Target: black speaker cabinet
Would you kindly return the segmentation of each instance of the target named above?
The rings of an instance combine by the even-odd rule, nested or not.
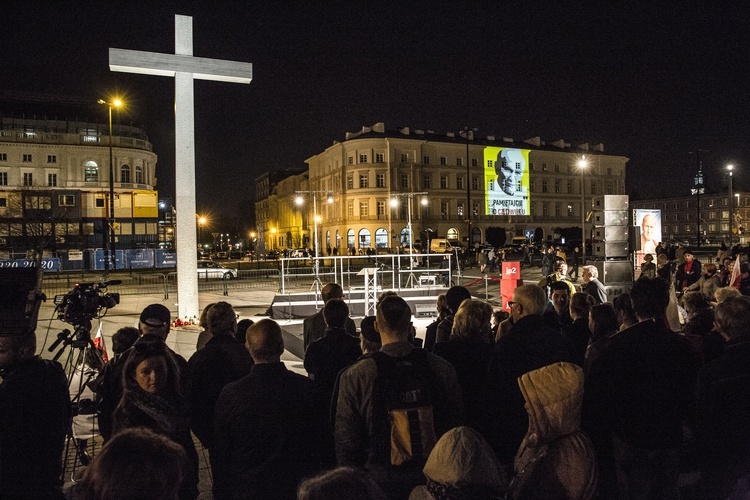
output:
[[[604,227],[595,227],[593,235],[594,240],[608,242],[620,242],[628,240],[628,226],[622,225],[608,225]]]
[[[620,284],[627,284],[633,282],[633,262],[628,260],[612,261],[605,261],[594,261],[593,265],[597,268],[599,276],[598,277],[599,281],[605,285]]]
[[[594,227],[617,226],[628,226],[628,214],[627,210],[607,210],[603,211],[594,211],[592,220]]]
[[[593,244],[593,256],[601,258],[625,258],[629,256],[628,241],[616,242],[595,242]]]
[[[627,195],[604,195],[593,198],[593,206],[594,210],[628,210],[629,198]]]

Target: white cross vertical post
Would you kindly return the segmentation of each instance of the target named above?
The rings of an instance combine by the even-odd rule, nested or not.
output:
[[[166,54],[109,48],[110,70],[115,71],[175,77],[175,180],[176,202],[176,230],[178,313],[180,317],[199,316],[196,225],[194,121],[194,104],[193,79],[199,79],[248,84],[252,79],[252,64],[246,63],[193,57],[192,26],[192,17],[175,15],[175,54]]]

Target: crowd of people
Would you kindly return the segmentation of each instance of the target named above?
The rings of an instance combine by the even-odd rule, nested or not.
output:
[[[35,335],[0,337],[0,497],[5,498],[142,499],[198,497],[198,458],[193,435],[208,453],[215,498],[392,498],[437,499],[470,498],[748,498],[750,488],[750,299],[743,296],[742,275],[734,284],[724,279],[736,255],[701,269],[689,249],[682,250],[683,261],[664,279],[644,272],[629,292],[610,302],[593,266],[582,266],[583,285],[572,284],[565,255],[557,257],[540,283],[516,287],[508,311],[495,311],[488,302],[473,298],[465,287],[453,286],[437,299],[437,318],[427,329],[424,341],[416,338],[410,305],[395,292],[384,292],[377,301],[376,315],[363,318],[358,333],[339,285],[330,282],[322,290],[324,307],[304,321],[305,377],[289,370],[280,359],[285,348],[280,325],[271,319],[239,322],[232,305],[221,301],[204,308],[196,353],[187,360],[167,347],[171,312],[161,304],[151,304],[141,312],[138,329],[122,329],[113,338],[116,354],[87,386],[95,393],[97,429],[106,442],[94,458],[79,454],[87,462],[81,480],[63,494],[60,481],[63,447],[71,425],[71,392],[60,364],[37,357]],[[85,437],[80,431],[72,435],[85,453]],[[684,472],[699,472],[692,480],[679,480]],[[680,304],[670,286],[683,293]],[[80,373],[92,368],[89,360]]]

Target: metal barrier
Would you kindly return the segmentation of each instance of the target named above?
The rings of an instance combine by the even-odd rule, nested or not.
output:
[[[364,277],[358,273],[364,268],[377,268],[379,286],[390,289],[418,288],[429,285],[448,285],[454,282],[454,278],[461,278],[460,274],[454,276],[454,259],[445,259],[446,254],[386,254],[388,255],[335,256],[312,258],[280,258],[280,293],[285,293],[288,286],[310,286],[311,291],[326,282],[335,282],[346,288],[355,288],[364,287]],[[448,263],[443,267],[443,262]]]

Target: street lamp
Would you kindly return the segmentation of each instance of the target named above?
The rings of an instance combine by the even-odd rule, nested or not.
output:
[[[413,254],[414,250],[413,245],[412,216],[411,218],[412,200],[414,196],[428,195],[428,192],[410,192],[408,193],[392,193],[392,196],[397,197],[407,197],[407,227],[409,243],[409,252],[410,274],[409,278],[407,281],[406,285],[414,287],[415,283],[413,282],[416,280],[413,273]],[[392,207],[396,207],[399,203],[398,198],[393,198],[389,201]],[[422,202],[423,207],[427,202],[426,198],[422,198]]]
[[[318,224],[322,220],[317,211],[317,195],[322,194],[326,195],[326,200],[329,204],[333,203],[333,197],[331,191],[310,190],[305,191],[295,191],[296,196],[295,203],[299,206],[304,205],[304,200],[303,196],[309,194],[313,200],[313,210],[314,232],[313,236],[314,242],[314,271],[315,279],[313,285],[316,289],[316,294],[321,283],[318,274],[318,258],[319,254],[318,243]]]
[[[588,166],[588,162],[584,154],[578,162],[578,166],[581,176],[581,207],[582,241],[582,265],[586,265],[586,243],[585,220],[586,216],[585,205],[585,190],[584,173]]]
[[[112,114],[112,108],[115,107],[119,108],[123,104],[120,99],[116,98],[111,101],[105,101],[100,99],[96,102],[99,104],[107,105],[108,109],[109,163],[109,217],[107,222],[109,234],[109,247],[107,244],[107,235],[105,235],[105,276],[109,270],[109,260],[110,250],[114,258],[113,263],[116,270],[115,234],[114,229],[115,218],[114,207],[114,173],[113,150],[113,137]]]
[[[200,216],[196,215],[198,224],[198,243],[199,247],[201,245],[202,237],[202,228],[207,222],[207,218],[204,216]]]
[[[729,187],[729,248],[731,249],[733,245],[733,173],[734,165],[730,164],[727,167],[729,178],[728,189]]]

